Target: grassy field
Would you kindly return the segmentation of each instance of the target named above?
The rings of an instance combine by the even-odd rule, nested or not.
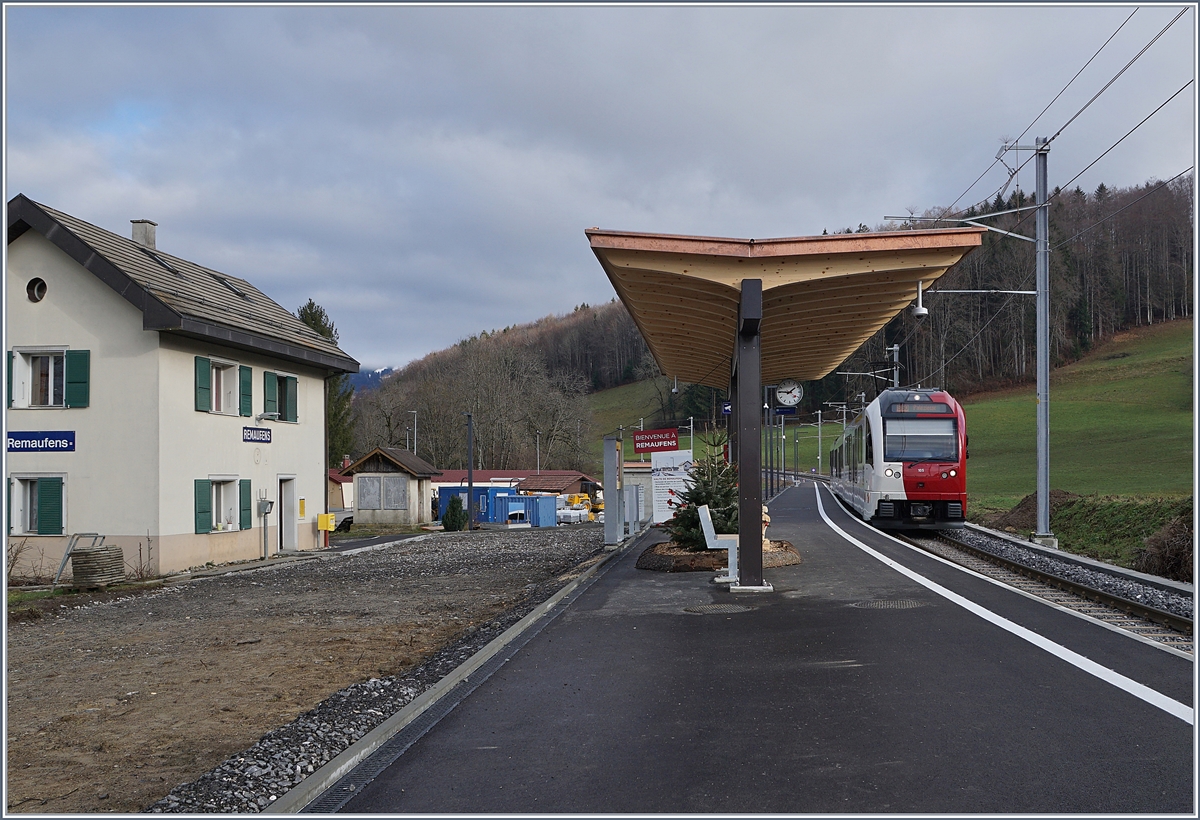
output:
[[[1129,498],[1183,497],[1191,494],[1193,482],[1193,322],[1176,321],[1117,335],[1079,362],[1054,370],[1051,379],[1051,487],[1082,495],[1119,496]],[[1008,509],[1036,489],[1036,390],[1032,385],[1021,389],[972,395],[964,400],[970,438],[968,484],[972,505],[978,509]]]

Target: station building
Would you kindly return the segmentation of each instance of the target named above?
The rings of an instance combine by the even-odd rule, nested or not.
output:
[[[317,517],[327,506],[325,379],[358,370],[359,363],[246,281],[180,258],[156,247],[154,222],[134,219],[131,237],[123,237],[18,195],[8,203],[6,348],[7,513],[9,556],[19,555],[13,576],[45,577],[56,572],[72,533],[101,533],[106,545],[120,545],[128,572],[149,575],[318,547]]]

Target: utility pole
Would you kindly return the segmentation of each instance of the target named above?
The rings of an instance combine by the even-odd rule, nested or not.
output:
[[[539,476],[541,471],[540,464],[540,439],[541,431],[537,429],[536,434],[536,457],[537,473]]]
[[[822,460],[823,453],[822,438],[822,412],[819,408],[817,412],[818,419],[817,423],[818,437],[817,466],[817,471],[818,475],[823,475]]]
[[[474,530],[475,522],[475,503],[473,475],[473,454],[474,450],[473,429],[473,416],[471,412],[464,413],[467,417],[467,447],[468,451],[467,468],[468,492],[468,531]]]
[[[1050,528],[1049,473],[1049,294],[1048,197],[1047,167],[1048,141],[1040,137],[1035,139],[1035,203],[1037,207],[1035,226],[1036,260],[1037,406],[1037,492],[1038,504],[1037,529],[1033,536],[1035,541],[1052,546],[1058,546]]]
[[[898,342],[885,350],[892,352],[893,356],[893,379],[892,388],[899,388],[899,345]]]
[[[412,451],[414,455],[417,455],[417,411],[415,410],[406,411],[410,413],[414,416],[412,431]]]

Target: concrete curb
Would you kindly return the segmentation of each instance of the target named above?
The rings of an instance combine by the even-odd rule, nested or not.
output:
[[[518,637],[577,588],[633,545],[645,533],[638,533],[623,542],[618,549],[604,553],[598,561],[457,668],[402,709],[384,721],[296,786],[263,809],[264,814],[289,814],[298,813],[386,742],[434,705],[446,694]]]

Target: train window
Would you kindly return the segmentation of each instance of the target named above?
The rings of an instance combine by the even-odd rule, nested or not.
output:
[[[873,448],[873,443],[870,426],[866,427],[865,440],[865,463],[874,465]]]
[[[884,419],[885,431],[885,452],[884,457],[886,461],[899,461],[921,459],[930,459],[950,461],[958,461],[957,419]]]
[[[949,414],[953,412],[948,404],[935,402],[929,403],[922,402],[920,403],[893,403],[889,409],[889,413],[896,414],[911,414],[915,413],[928,414]]]

